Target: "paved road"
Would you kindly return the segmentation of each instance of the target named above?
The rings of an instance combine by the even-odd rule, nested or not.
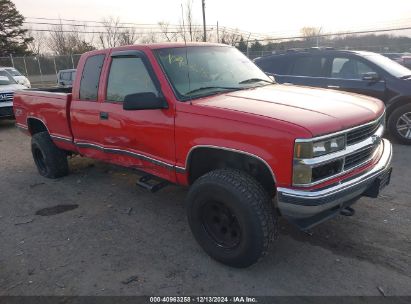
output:
[[[37,174],[29,149],[30,139],[17,130],[12,121],[0,121],[0,295],[154,295],[354,295],[380,295],[379,287],[386,295],[411,295],[411,168],[411,147],[395,145],[394,168],[392,183],[379,200],[363,198],[357,203],[355,217],[338,217],[314,229],[312,236],[305,235],[286,222],[281,220],[281,236],[267,257],[257,264],[247,269],[232,269],[213,261],[198,247],[189,230],[183,206],[186,190],[172,185],[156,194],[151,194],[134,186],[138,175],[131,171],[80,157],[70,160],[71,175],[57,180],[44,179]],[[54,215],[46,216],[34,215],[37,211],[58,205],[77,205],[77,208]]]

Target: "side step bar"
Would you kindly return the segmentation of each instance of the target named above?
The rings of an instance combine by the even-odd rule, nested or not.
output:
[[[154,193],[160,190],[165,187],[170,183],[166,181],[160,181],[156,180],[154,176],[150,175],[145,175],[138,180],[136,184],[141,187],[153,193]]]

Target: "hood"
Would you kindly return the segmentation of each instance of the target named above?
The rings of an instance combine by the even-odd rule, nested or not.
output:
[[[11,84],[7,85],[0,85],[0,93],[7,92],[13,92],[19,90],[26,89],[26,87],[22,85],[18,84]]]
[[[310,131],[313,136],[318,136],[339,131],[366,123],[376,119],[384,112],[384,105],[380,100],[366,96],[325,89],[312,88],[289,85],[280,85],[276,84],[247,90],[237,91],[197,100],[195,104],[201,106],[218,108],[246,113],[257,116],[262,116],[288,122],[302,127]]]

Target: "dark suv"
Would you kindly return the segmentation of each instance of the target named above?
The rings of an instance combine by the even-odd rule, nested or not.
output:
[[[278,83],[285,83],[334,89],[367,95],[381,99],[386,105],[386,111],[388,130],[400,143],[411,144],[411,70],[379,54],[370,52],[360,51],[314,50],[288,52],[284,54],[271,55],[255,59],[254,62],[267,73],[273,75]]]

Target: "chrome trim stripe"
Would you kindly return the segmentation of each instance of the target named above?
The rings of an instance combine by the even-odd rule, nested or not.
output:
[[[178,173],[184,174],[186,172],[186,168],[181,167],[177,166],[175,166],[175,171]]]
[[[26,130],[28,130],[28,126],[24,125],[20,123],[16,123],[16,127]]]
[[[269,170],[273,178],[275,184],[277,181],[274,173],[271,168],[265,160],[258,156],[254,154],[240,150],[220,146],[208,145],[197,145],[192,147],[191,147],[188,153],[185,164],[187,171],[189,168],[189,163],[191,155],[194,150],[198,148],[208,148],[222,150],[239,153],[253,157],[263,162],[264,164]]]
[[[50,137],[54,140],[62,141],[67,142],[74,144],[71,138],[61,136],[53,135],[55,134],[50,134]]]
[[[83,142],[75,142],[75,145],[79,147],[86,148],[92,148],[96,149],[101,150],[106,153],[110,153],[127,155],[139,159],[144,160],[165,168],[175,170],[176,168],[174,165],[149,157],[148,156],[126,150],[114,148],[109,148],[105,147],[95,144]]]
[[[326,188],[321,190],[315,190],[311,191],[307,190],[299,190],[279,187],[277,190],[283,196],[290,197],[295,199],[308,200],[317,200],[340,192],[361,183],[364,183],[371,179],[375,177],[383,171],[389,168],[391,164],[392,158],[392,147],[391,143],[387,139],[383,139],[381,143],[384,150],[383,154],[377,164],[369,171],[357,177],[341,182],[335,186]]]
[[[320,136],[311,138],[303,139],[296,139],[295,141],[296,143],[303,142],[312,142],[325,139],[343,134],[348,133],[355,130],[366,126],[371,125],[379,121],[385,114],[385,108],[384,111],[382,115],[380,115],[380,117],[371,122],[354,127],[340,131],[333,133]]]

